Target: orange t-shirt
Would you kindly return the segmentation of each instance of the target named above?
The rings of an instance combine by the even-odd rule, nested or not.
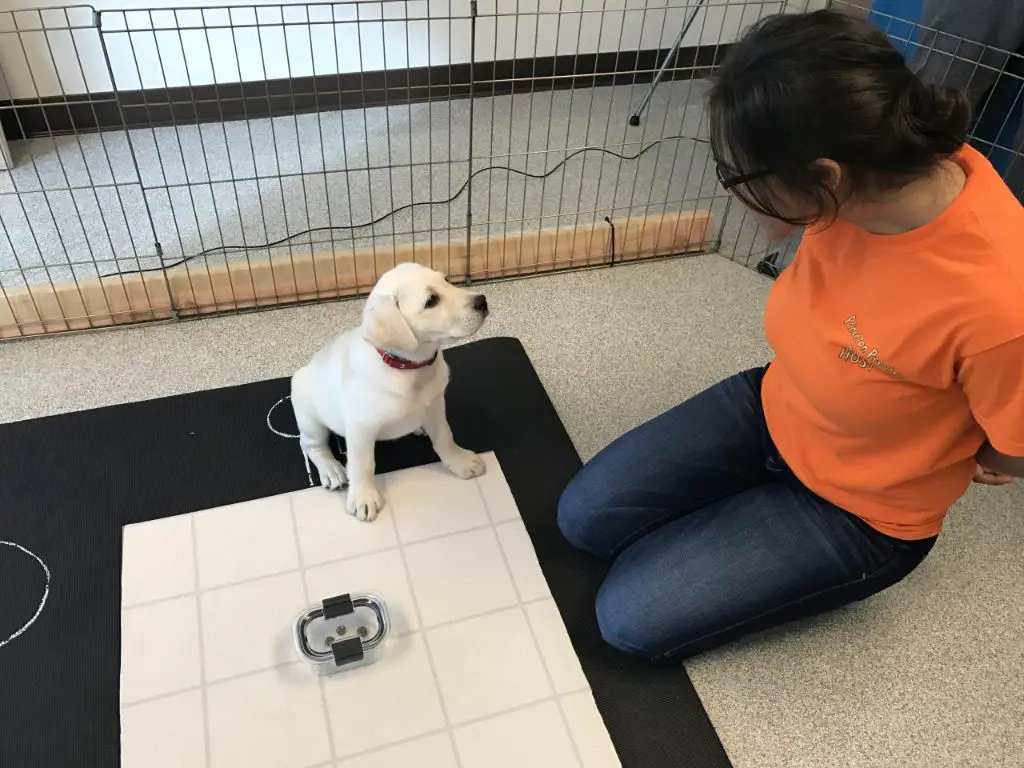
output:
[[[907,540],[937,535],[949,507],[967,490],[975,470],[974,456],[987,438],[999,453],[1024,457],[1024,210],[982,154],[967,146],[954,158],[967,174],[966,185],[954,202],[934,220],[919,229],[896,235],[875,235],[842,221],[806,234],[794,260],[775,283],[766,310],[765,333],[777,356],[763,382],[762,398],[769,431],[783,459],[808,488],[884,533]]]

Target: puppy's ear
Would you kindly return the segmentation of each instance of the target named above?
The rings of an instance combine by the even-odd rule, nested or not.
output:
[[[361,329],[363,337],[377,348],[389,351],[411,353],[415,351],[419,344],[417,339],[399,308],[397,297],[390,295],[371,295],[364,309]]]

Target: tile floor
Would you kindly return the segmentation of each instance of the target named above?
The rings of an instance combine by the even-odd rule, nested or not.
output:
[[[460,481],[435,464],[379,477],[388,505],[374,524],[360,523],[344,513],[341,496],[317,488],[130,526],[124,529],[121,690],[122,768],[508,768],[531,765],[547,768],[610,768],[619,764],[496,458],[488,454],[488,473],[474,482]],[[369,590],[384,596],[393,622],[392,640],[376,663],[319,678],[299,657],[292,644],[292,622],[303,609],[331,595]]]

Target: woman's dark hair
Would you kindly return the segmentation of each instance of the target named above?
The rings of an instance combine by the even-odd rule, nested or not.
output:
[[[956,90],[921,82],[883,33],[866,20],[830,10],[805,14],[768,17],[755,25],[731,48],[710,92],[708,101],[712,149],[721,180],[748,206],[768,216],[802,226],[834,216],[839,204],[817,159],[828,158],[840,164],[853,192],[882,192],[901,187],[931,171],[938,162],[959,150],[966,140],[971,111],[964,95]],[[772,191],[781,189],[814,212],[813,216],[796,219],[783,215],[772,201]]]

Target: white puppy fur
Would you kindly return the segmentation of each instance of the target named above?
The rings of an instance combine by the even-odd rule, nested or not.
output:
[[[439,348],[445,342],[470,336],[479,330],[488,313],[484,295],[453,286],[439,273],[414,263],[403,263],[381,276],[365,304],[361,327],[346,331],[314,355],[310,363],[293,374],[291,386],[292,403],[300,434],[300,445],[315,466],[325,489],[341,489],[348,480],[347,511],[362,520],[372,521],[384,504],[374,482],[376,440],[395,439],[421,430],[427,434],[444,466],[461,478],[470,479],[484,473],[484,463],[475,453],[456,446],[446,417],[444,395],[450,374]],[[328,443],[331,432],[347,438],[348,471],[333,455]],[[381,351],[400,361],[432,364],[410,369],[397,369],[386,362]]]

